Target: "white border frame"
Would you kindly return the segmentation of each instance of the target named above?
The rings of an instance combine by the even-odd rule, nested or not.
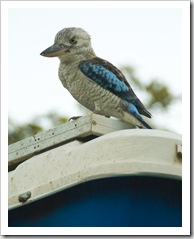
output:
[[[6,235],[86,235],[190,235],[190,204],[189,200],[190,196],[190,129],[190,51],[190,1],[108,1],[49,1],[45,2],[41,1],[1,1],[1,29],[2,33],[1,44],[1,80],[1,107],[2,111],[1,120],[1,160],[1,219],[1,234]],[[8,83],[6,79],[8,79],[8,58],[8,47],[7,43],[8,29],[8,8],[63,8],[142,8],[180,8],[182,12],[182,74],[184,78],[182,83],[183,95],[183,107],[184,111],[183,116],[183,181],[183,223],[181,228],[110,228],[64,228],[56,227],[58,228],[32,228],[9,228],[7,224],[8,220],[7,206],[8,192],[7,185],[8,185],[7,160],[8,151],[7,140],[7,134],[8,124],[7,120],[8,112],[7,108],[8,102],[8,94],[7,96]]]

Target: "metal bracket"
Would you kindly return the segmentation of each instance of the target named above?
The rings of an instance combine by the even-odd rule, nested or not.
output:
[[[182,160],[182,144],[178,144],[177,143],[176,148],[177,157]]]

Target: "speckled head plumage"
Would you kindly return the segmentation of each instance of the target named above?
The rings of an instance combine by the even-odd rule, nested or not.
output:
[[[59,57],[60,61],[62,62],[74,60],[78,56],[76,55],[85,54],[91,54],[95,55],[95,54],[91,46],[91,38],[90,36],[84,29],[80,28],[71,27],[69,28],[65,28],[61,30],[57,33],[55,37],[54,44],[41,53],[42,56],[51,57]]]
[[[77,40],[82,40],[90,42],[91,38],[90,36],[84,29],[80,28],[71,27],[69,28],[65,28],[61,30],[56,34],[55,38],[54,43],[58,43],[63,42],[63,43],[68,40],[70,41],[70,44],[72,40],[79,41]]]

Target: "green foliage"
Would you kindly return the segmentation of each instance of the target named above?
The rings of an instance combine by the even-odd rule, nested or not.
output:
[[[176,97],[172,95],[173,94],[169,91],[168,87],[156,81],[151,81],[146,87],[147,92],[150,94],[150,99],[148,103],[147,101],[148,107],[153,107],[155,103],[156,104],[158,105],[162,108],[165,109],[174,101]]]
[[[13,120],[9,119],[8,138],[8,144],[11,144],[15,142],[25,138],[32,135],[36,134],[42,131],[43,129],[42,127],[32,122],[32,123],[20,125],[14,122]]]
[[[64,123],[67,122],[67,118],[62,116],[60,116],[56,113],[53,112],[46,115],[37,117],[35,119],[28,123],[24,124],[21,125],[9,118],[8,139],[8,143],[11,144],[18,141],[30,136],[34,135],[42,131],[47,130],[50,128],[56,127],[56,126]]]

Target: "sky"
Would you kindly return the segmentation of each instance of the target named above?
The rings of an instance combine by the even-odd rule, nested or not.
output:
[[[119,68],[125,65],[129,65],[135,68],[135,72],[142,82],[148,82],[155,79],[168,85],[173,94],[178,95],[182,95],[182,13],[181,8],[173,7],[160,8],[155,7],[149,8],[138,7],[134,8],[121,2],[118,8],[105,7],[97,8],[93,7],[87,8],[76,6],[69,8],[64,5],[60,8],[48,8],[45,2],[45,7],[35,8],[23,6],[19,7],[9,7],[8,12],[8,107],[10,117],[20,123],[25,123],[49,112],[56,112],[68,117],[80,115],[80,110],[76,102],[70,94],[62,85],[58,78],[58,70],[59,62],[58,58],[47,58],[40,56],[40,53],[48,47],[53,44],[56,33],[60,30],[66,27],[80,27],[86,30],[92,36],[92,45],[97,55],[102,58],[107,60]],[[151,112],[153,116],[153,123],[160,128],[165,128],[178,133],[182,133],[182,116],[181,107],[182,103],[181,100],[175,104],[166,112],[155,111]],[[146,104],[146,91],[144,95],[137,94],[143,103]]]

